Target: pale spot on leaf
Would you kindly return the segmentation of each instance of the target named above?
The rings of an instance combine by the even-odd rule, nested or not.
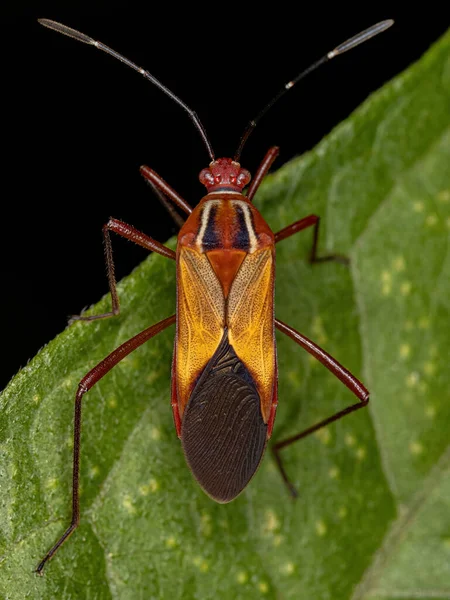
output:
[[[237,582],[242,585],[246,584],[248,581],[248,576],[247,572],[243,571],[241,571],[237,574],[236,578]]]
[[[347,508],[344,506],[343,506],[339,508],[338,513],[338,517],[341,519],[345,518],[347,516],[348,512]]]
[[[122,501],[122,505],[129,514],[133,514],[136,513],[136,509],[133,503],[131,496],[127,495],[125,495]]]
[[[174,536],[170,536],[166,539],[165,543],[168,548],[173,548],[177,546],[178,544],[176,539]]]
[[[432,419],[436,416],[436,407],[432,405],[428,405],[425,409],[425,414],[427,418]]]
[[[331,439],[331,433],[329,429],[325,427],[323,427],[315,432],[314,434],[324,445],[328,445],[330,443]]]
[[[423,450],[423,446],[420,442],[414,441],[409,444],[409,449],[412,455],[418,455],[422,454]]]
[[[159,483],[156,479],[152,479],[146,484],[140,485],[138,489],[139,489],[139,493],[144,496],[147,496],[150,492],[155,493],[159,488]]]
[[[74,388],[75,384],[74,380],[72,378],[68,378],[63,381],[63,387],[67,389],[67,390],[71,390]]]
[[[425,316],[420,318],[418,324],[420,329],[428,329],[430,325],[430,320],[428,316]]]
[[[151,433],[150,433],[152,440],[157,441],[161,439],[161,432],[157,427],[153,426],[151,429]]]
[[[441,203],[446,203],[450,202],[450,190],[446,189],[445,189],[438,192],[437,197],[438,201],[443,202]]]
[[[381,279],[382,285],[381,289],[382,295],[386,296],[390,294],[392,290],[392,273],[386,270],[381,273]]]
[[[400,350],[399,353],[401,358],[405,359],[409,357],[411,353],[411,348],[409,344],[403,344],[400,346]]]
[[[405,264],[405,260],[403,256],[398,256],[398,257],[394,259],[393,264],[394,269],[398,272],[400,272],[404,271],[406,266]]]
[[[56,489],[59,485],[59,480],[56,478],[51,478],[46,481],[46,488],[50,490],[52,490]]]
[[[403,296],[409,295],[411,291],[412,287],[412,283],[409,281],[405,281],[401,283],[400,287],[400,291]]]
[[[323,345],[327,343],[328,337],[324,329],[322,318],[318,314],[313,318],[312,325],[312,330],[314,334],[316,340],[319,345]]]
[[[359,447],[356,451],[356,456],[357,460],[361,461],[365,459],[367,452],[365,447]]]
[[[90,478],[93,479],[98,476],[100,471],[98,466],[94,466],[90,469],[89,474]]]
[[[327,532],[327,527],[324,521],[320,520],[316,522],[315,527],[317,535],[321,537],[325,535]]]
[[[265,513],[265,520],[263,525],[263,529],[266,534],[272,533],[280,528],[280,523],[275,513],[272,509],[268,509]]]
[[[339,477],[340,473],[340,471],[338,467],[334,466],[335,467],[330,468],[328,472],[329,477],[332,479],[336,479]]]
[[[351,434],[347,433],[345,436],[344,441],[347,446],[351,447],[355,445],[356,443],[356,438]]]
[[[406,380],[406,385],[408,388],[412,388],[416,387],[420,379],[420,375],[416,372],[412,372],[407,375]]]
[[[273,545],[276,547],[280,546],[283,542],[285,537],[279,534],[277,535],[275,535],[273,541]]]
[[[436,370],[436,364],[431,361],[429,361],[424,364],[423,369],[425,374],[431,376],[435,374]]]
[[[197,567],[201,572],[207,572],[209,569],[209,565],[207,561],[202,557],[198,555],[194,557],[193,557],[192,561],[193,565]]]
[[[212,532],[212,522],[211,515],[207,513],[203,513],[201,516],[201,522],[200,529],[203,536],[207,537],[211,536]]]
[[[287,575],[291,575],[293,574],[295,570],[295,566],[294,563],[290,562],[287,563],[281,566],[281,572]]]
[[[117,407],[117,398],[114,396],[112,396],[108,398],[107,403],[109,407],[113,409]]]
[[[438,217],[435,213],[428,215],[425,222],[426,222],[426,225],[430,227],[435,226],[438,222]]]

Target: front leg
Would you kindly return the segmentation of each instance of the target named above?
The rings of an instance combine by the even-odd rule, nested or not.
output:
[[[133,242],[149,250],[171,259],[175,260],[176,253],[162,244],[131,226],[117,219],[111,218],[103,228],[103,233],[105,248],[105,255],[108,279],[112,302],[112,307],[111,311],[96,315],[85,316],[79,315],[72,316],[68,324],[79,320],[90,321],[112,317],[120,313],[120,304],[116,286],[115,272],[111,240],[109,232],[112,231]]]

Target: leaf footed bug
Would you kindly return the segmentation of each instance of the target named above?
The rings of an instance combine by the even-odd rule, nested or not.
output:
[[[217,502],[227,503],[239,495],[256,472],[272,433],[277,405],[277,370],[275,328],[289,337],[324,365],[356,395],[357,402],[298,434],[275,444],[272,450],[282,477],[293,496],[297,494],[284,468],[280,453],[283,448],[352,412],[368,405],[369,393],[362,383],[333,358],[313,342],[276,318],[274,314],[274,284],[275,244],[309,227],[313,227],[313,240],[309,261],[313,263],[333,260],[345,262],[345,258],[339,255],[317,256],[320,218],[315,215],[306,216],[274,234],[252,203],[257,190],[278,154],[278,147],[269,148],[251,183],[250,173],[240,166],[240,157],[247,139],[266,112],[294,85],[319,66],[389,28],[394,21],[382,21],[339,45],[286,84],[246,127],[234,158],[216,158],[204,128],[196,113],[148,72],[102,43],[64,25],[41,18],[42,25],[102,50],[143,75],[186,111],[200,135],[211,159],[209,166],[201,171],[199,177],[208,192],[194,209],[152,169],[142,165],[141,173],[167,207],[171,202],[189,216],[181,223],[176,252],[124,222],[111,218],[103,228],[109,285],[112,301],[111,311],[94,316],[78,316],[71,319],[89,321],[111,317],[121,312],[116,287],[110,232],[114,232],[143,247],[175,261],[177,270],[177,312],[126,341],[86,374],[80,382],[75,396],[72,514],[71,524],[35,569],[41,575],[45,565],[77,527],[80,519],[79,488],[81,415],[82,397],[119,362],[134,350],[171,325],[177,324],[173,358],[171,402],[176,431],[180,439],[188,466],[204,491]],[[250,182],[247,193],[242,191]]]

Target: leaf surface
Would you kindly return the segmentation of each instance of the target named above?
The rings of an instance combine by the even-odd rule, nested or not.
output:
[[[73,401],[77,384],[83,375],[123,341],[175,311],[175,270],[173,262],[153,255],[118,285],[123,311],[119,318],[70,326],[35,357],[13,380],[0,398],[0,593],[3,598],[187,599],[292,598],[376,600],[450,598],[450,372],[448,368],[450,314],[450,34],[446,35],[417,63],[370,98],[315,149],[267,178],[255,201],[274,232],[311,212],[322,216],[321,253],[337,252],[351,257],[350,268],[332,262],[312,267],[306,261],[312,233],[304,232],[280,243],[277,249],[276,315],[317,342],[366,383],[372,393],[370,406],[283,450],[286,469],[300,492],[297,502],[289,498],[269,452],[247,490],[230,505],[215,505],[196,485],[186,466],[172,423],[169,380],[174,327],[159,335],[124,360],[84,397],[80,527],[47,567],[44,578],[35,577],[32,570],[70,522],[70,502]],[[277,334],[279,363],[279,406],[273,439],[282,440],[355,401],[345,387],[290,340]],[[102,312],[110,305],[107,297],[92,312]]]

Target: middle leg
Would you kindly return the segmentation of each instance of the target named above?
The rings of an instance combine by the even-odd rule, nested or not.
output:
[[[321,257],[317,257],[317,252],[319,233],[320,217],[316,215],[310,215],[295,222],[281,230],[275,234],[275,244],[309,227],[314,227],[313,232],[313,241],[309,258],[310,264],[329,261],[335,261],[346,265],[349,264],[349,259],[343,255],[335,254],[328,255]]]

